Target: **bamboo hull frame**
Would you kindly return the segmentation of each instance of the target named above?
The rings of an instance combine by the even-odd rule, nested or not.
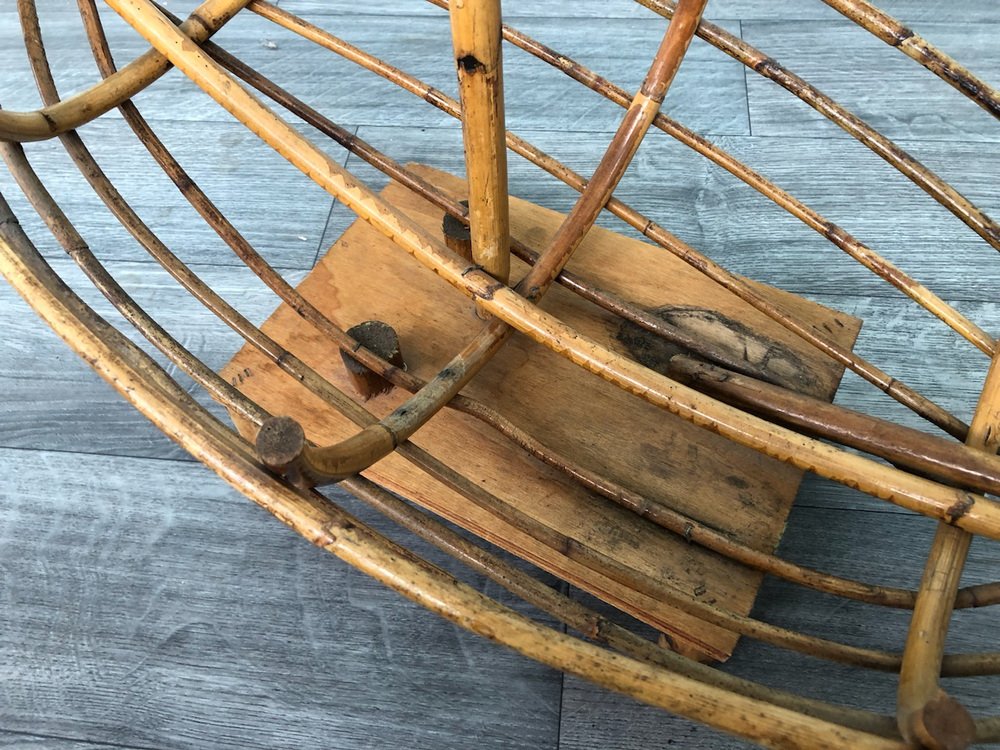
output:
[[[67,251],[136,327],[217,399],[257,425],[270,416],[197,360],[130,299],[89,250],[33,171],[18,143],[58,136],[98,194],[141,244],[216,315],[355,420],[363,431],[345,448],[350,460],[331,469],[328,447],[309,447],[313,454],[307,485],[331,478],[460,557],[619,654],[532,623],[465,587],[372,531],[309,488],[297,488],[268,471],[255,449],[193,401],[152,360],[94,314],[48,267],[0,198],[0,271],[60,337],[156,425],[229,483],[308,539],[447,619],[546,663],[674,712],[772,747],[810,747],[819,736],[830,747],[958,746],[1000,739],[1000,717],[971,719],[960,705],[942,704],[939,675],[1000,674],[1000,654],[944,654],[944,638],[952,609],[1000,603],[1000,584],[958,589],[966,549],[974,535],[1000,540],[1000,505],[992,498],[1000,484],[1000,460],[996,457],[1000,396],[992,368],[971,429],[872,365],[813,336],[810,342],[966,443],[968,448],[914,435],[915,465],[900,469],[830,446],[777,418],[764,418],[638,364],[587,339],[534,304],[554,280],[612,306],[586,279],[577,280],[562,267],[603,206],[753,305],[754,294],[729,273],[613,197],[613,190],[650,125],[678,136],[813,227],[996,361],[996,340],[909,276],[738,162],[658,112],[659,104],[695,33],[762,73],[805,87],[771,61],[765,65],[700,17],[705,1],[641,2],[673,19],[643,89],[628,103],[612,84],[505,26],[503,36],[627,108],[622,126],[596,175],[587,181],[502,128],[502,87],[492,86],[486,111],[464,115],[448,97],[260,0],[208,0],[179,27],[145,0],[107,0],[154,48],[116,73],[91,0],[78,0],[104,81],[62,102],[50,76],[32,0],[19,0],[28,51],[46,108],[35,112],[0,111],[0,141],[9,169]],[[450,538],[433,520],[392,504],[393,498],[355,474],[391,450],[405,452],[428,471],[446,472],[405,442],[420,421],[378,421],[243,319],[164,247],[121,198],[71,130],[117,106],[191,203],[277,295],[367,366],[410,391],[427,418],[446,405],[476,416],[540,459],[596,487],[603,482],[459,393],[514,328],[641,399],[757,451],[935,519],[940,527],[920,590],[908,591],[845,580],[746,549],[663,509],[659,524],[754,568],[821,590],[872,603],[914,609],[914,628],[902,654],[858,649],[681,601],[707,620],[778,645],[869,668],[902,672],[897,718],[820,703],[723,676],[619,630],[569,601],[551,601],[519,573]],[[270,146],[419,261],[470,297],[487,317],[483,339],[455,359],[466,380],[453,373],[423,384],[362,348],[310,306],[237,233],[184,173],[128,100],[174,65]],[[255,12],[357,61],[464,121],[489,123],[491,143],[503,142],[581,191],[582,197],[555,247],[539,254],[510,238],[511,251],[534,256],[534,267],[520,287],[508,283],[501,259],[490,274],[407,221],[229,77],[228,69],[324,133],[431,196],[464,223],[481,213],[506,232],[506,205],[497,207],[497,185],[483,207],[467,211],[450,196],[438,194],[373,148],[338,131],[336,126],[207,41],[211,34],[242,12]],[[995,115],[998,93],[921,38],[862,0],[823,0],[964,93]],[[803,96],[906,174],[995,248],[1000,249],[998,226],[962,195],[812,88]],[[472,151],[468,167],[488,173],[492,156]],[[940,449],[958,473],[942,473],[931,466]],[[851,416],[832,406],[830,421],[839,424]],[[930,719],[931,709],[945,712],[947,727]],[[624,301],[622,315],[643,318]],[[779,412],[793,408],[777,395]]]

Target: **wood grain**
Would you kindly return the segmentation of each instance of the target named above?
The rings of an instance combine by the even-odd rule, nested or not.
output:
[[[964,140],[995,143],[1000,139],[994,118],[909,59],[845,19],[794,25],[781,22],[744,22],[743,38],[792,70],[893,139]],[[796,135],[807,133],[833,137],[849,137],[791,95],[770,82],[751,74],[748,79],[752,132],[761,135]],[[1000,28],[995,17],[974,27],[961,23],[921,22],[918,33],[990,82],[1000,78],[1000,51],[994,41]],[[838,51],[850,46],[851,56],[840,55]]]
[[[172,462],[3,450],[0,461],[19,464],[18,478],[5,484],[0,539],[4,622],[0,632],[0,663],[5,664],[0,713],[3,729],[146,747],[217,748],[385,747],[466,748],[471,742],[488,747],[554,748],[561,675],[505,650],[485,643],[416,606],[309,545],[197,465]],[[472,576],[472,584],[510,602],[494,585]],[[419,551],[458,573],[454,565],[417,542]],[[379,711],[379,731],[373,735],[368,724],[372,709]],[[423,721],[429,715],[447,717],[438,722]],[[167,502],[163,486],[174,488]]]
[[[759,549],[774,546],[800,474],[638,402],[554,355],[516,337],[464,391],[492,405],[544,442],[636,491],[661,499]],[[748,610],[759,578],[706,554],[571,485],[561,475],[521,455],[485,428],[448,412],[436,416],[413,440],[440,457],[462,457],[461,469],[513,506],[674,588],[695,591],[739,612]],[[468,301],[359,220],[335,244],[298,290],[344,328],[365,319],[379,319],[397,329],[409,370],[426,379],[472,336],[481,323],[470,314]],[[800,356],[817,382],[815,395],[831,398],[840,370],[834,367],[819,368],[803,344],[728,293],[712,296],[709,284],[694,271],[647,245],[594,229],[574,257],[570,268],[649,308],[665,304],[707,306],[762,330]],[[588,589],[620,604],[635,615],[692,643],[703,655],[725,659],[735,642],[732,635],[707,627],[585,569],[561,552],[544,547],[509,525],[474,507],[393,455],[366,472],[373,479]],[[273,414],[294,416],[318,445],[332,445],[356,429],[258,353],[244,347],[222,373]],[[282,305],[269,319],[263,330],[349,392],[351,387],[333,346],[302,325],[292,309]],[[557,287],[545,301],[545,310],[570,321],[585,335],[613,342],[616,322]],[[533,247],[545,247],[561,216],[516,199],[511,205],[511,231]],[[382,195],[431,231],[440,231],[441,212],[394,183]],[[818,323],[832,314],[780,294],[781,301]],[[465,184],[442,173],[420,168],[420,173],[457,194],[464,194]],[[407,394],[396,392],[368,402],[382,414],[398,406]],[[851,342],[857,322],[834,313],[843,342]],[[524,266],[516,263],[514,279],[524,274]],[[628,436],[641,434],[639,446]]]

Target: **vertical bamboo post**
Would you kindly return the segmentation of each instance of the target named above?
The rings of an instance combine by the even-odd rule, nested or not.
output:
[[[462,110],[463,135],[469,192],[470,223],[473,260],[487,272],[504,283],[508,282],[510,269],[507,173],[501,44],[502,38],[500,0],[451,0],[449,8],[453,46],[457,69]]]
[[[940,521],[928,558],[913,613],[902,662],[897,703],[897,720],[900,731],[907,740],[935,750],[958,750],[966,747],[976,738],[974,721],[966,709],[940,687],[939,680],[946,636],[962,572],[972,538],[969,532]],[[1000,446],[1000,355],[992,360],[966,442],[971,447],[995,454]],[[956,504],[949,512],[954,520],[967,512],[975,502],[970,496],[966,505]]]

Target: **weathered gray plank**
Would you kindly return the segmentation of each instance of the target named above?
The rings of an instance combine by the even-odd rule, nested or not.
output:
[[[153,127],[173,154],[243,235],[274,265],[285,268],[311,268],[333,198],[236,122],[217,122],[195,125],[179,120],[154,122]],[[189,262],[228,265],[243,264],[191,207],[122,120],[107,118],[82,128],[81,135],[108,176],[138,214],[176,254]],[[60,144],[55,140],[26,144],[25,150],[34,168],[93,249],[105,258],[128,260],[149,259],[146,253],[116,221],[80,174]],[[40,248],[63,254],[4,166],[0,163],[0,188],[28,233]],[[300,129],[343,164],[347,153],[303,125]]]
[[[0,343],[3,353],[0,378],[4,385],[0,431],[0,445],[11,447],[41,447],[63,451],[83,450],[88,452],[187,459],[187,454],[153,428],[67,348],[5,283],[0,290],[0,319],[5,320],[5,335]],[[108,268],[141,305],[201,359],[217,370],[242,346],[242,339],[221,323],[158,268],[149,264],[111,263]],[[262,322],[277,304],[276,298],[245,268],[195,266],[202,278],[252,320]],[[121,323],[113,309],[69,260],[60,258],[52,264],[99,312]],[[124,325],[132,340],[143,341],[136,331]],[[288,276],[293,284],[302,278],[301,272]]]
[[[59,737],[8,732],[0,730],[0,748],[12,750],[148,750],[154,749],[114,744],[94,743]]]
[[[916,585],[935,525],[915,516],[797,507],[793,509],[779,552],[791,559],[864,580],[910,587]],[[673,746],[687,748],[748,748],[744,742],[641,705],[567,675],[564,691],[560,741],[563,748],[607,747],[616,749]],[[895,676],[829,664],[743,639],[731,660],[722,667],[725,671],[809,696],[892,713],[895,703]],[[908,617],[905,611],[885,611],[798,589],[790,584],[768,580],[762,589],[753,616],[821,636],[847,642],[897,650],[905,638]],[[967,610],[957,613],[949,633],[949,650],[958,652],[996,649],[995,614],[987,610]],[[995,712],[997,678],[948,679],[946,687],[975,713]],[[994,580],[1000,567],[1000,546],[976,541],[963,584]]]
[[[407,123],[413,127],[442,124],[447,116],[370,73],[250,13],[244,13],[218,34],[215,40],[339,121],[361,124]],[[531,126],[558,129],[614,130],[620,117],[618,110],[520,50],[511,49],[504,60],[508,124],[513,130]],[[524,18],[521,29],[546,42],[558,42],[557,48],[630,89],[638,88],[667,23],[654,17],[641,24],[624,19],[609,19],[596,26],[585,19]],[[332,24],[335,33],[451,94],[457,91],[447,15],[439,10],[434,14],[394,19],[383,15],[356,15],[347,23]],[[678,113],[711,133],[748,133],[745,83],[741,66],[707,45],[693,45],[667,101]],[[71,12],[45,13],[48,47],[64,96],[91,84],[97,77],[84,36]],[[229,120],[228,116],[175,70],[135,98],[150,118],[178,119],[178,100],[184,100],[182,120]],[[27,70],[14,12],[0,10],[0,68]],[[108,25],[113,49],[123,62],[144,51],[142,40],[109,12]],[[0,99],[8,109],[35,108],[39,102],[30,87],[13,85],[0,83]]]
[[[4,626],[0,631],[4,689],[0,696],[0,723],[6,730],[157,748],[443,747],[555,748],[561,675],[454,627],[310,545],[199,466],[175,462],[2,451],[3,464],[19,468],[0,479],[0,568],[3,572]],[[472,584],[507,602],[512,599],[483,579],[471,575]],[[438,554],[434,560],[456,570]]]
[[[704,15],[710,20],[722,19],[811,20],[829,20],[843,17],[818,0],[710,0]],[[505,0],[503,6],[505,17],[542,16],[604,19],[610,17],[649,18],[651,12],[631,0],[581,0],[568,4],[561,0]],[[995,6],[988,0],[964,0],[946,5],[918,0],[882,0],[876,5],[907,23],[933,22],[942,20],[972,22],[996,20]],[[346,0],[278,0],[277,5],[294,13],[313,16],[332,15],[356,15],[358,9]],[[403,4],[396,0],[373,0],[365,4],[365,12],[373,14],[432,14],[442,12],[423,0],[410,0]]]
[[[993,250],[971,230],[876,156],[853,140],[800,138],[720,137],[713,141],[831,220],[948,300],[990,299],[986,291],[1000,283],[1000,265]],[[729,269],[798,293],[894,298],[901,305],[908,304],[899,292],[848,257],[831,243],[736,178],[658,130],[650,134],[615,194]],[[990,177],[1000,171],[1000,154],[972,143],[905,141],[904,146],[988,213],[1000,218],[1000,185]],[[455,125],[450,130],[362,127],[357,135],[399,160],[424,162],[456,174],[465,172],[460,129]],[[520,135],[589,178],[611,137],[605,133],[574,132],[571,137],[547,131],[525,130]],[[509,159],[511,194],[567,212],[579,194],[513,154]],[[349,209],[337,205],[322,242],[325,249],[354,218]],[[386,179],[353,156],[347,165],[372,187],[381,187]],[[607,213],[598,220],[600,224],[638,238],[637,233]]]
[[[775,22],[743,22],[743,38],[826,93],[891,138],[950,139],[997,143],[1000,133],[995,119],[961,94],[912,61],[846,20],[795,24]],[[850,137],[802,102],[773,83],[751,73],[747,75],[753,133],[760,135],[789,135],[812,134],[837,137]],[[992,23],[923,23],[919,30],[930,41],[950,54],[985,80],[994,84],[1000,79],[1000,50],[995,43],[998,28],[995,17]]]

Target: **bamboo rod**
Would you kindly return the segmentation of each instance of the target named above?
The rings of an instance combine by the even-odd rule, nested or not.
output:
[[[313,450],[301,438],[295,427],[286,423],[269,425],[265,447],[275,451],[260,454],[275,470],[292,473],[299,479],[316,483],[340,480],[361,470],[385,455],[410,436],[459,392],[492,357],[513,331],[503,321],[491,320],[480,332],[443,370],[387,418],[347,441]],[[518,289],[528,301],[536,302],[543,296],[584,238],[626,170],[659,107],[687,49],[706,0],[687,0],[668,28],[641,87],[581,197],[556,231],[548,246],[518,285]],[[490,296],[507,287],[498,281]],[[283,439],[278,441],[270,439],[280,431]],[[269,112],[251,96],[250,101]]]
[[[401,446],[401,452],[411,460],[420,455],[416,462],[445,484],[460,492],[480,507],[507,520],[533,537],[554,548],[561,549],[572,558],[613,579],[651,596],[659,596],[672,605],[722,627],[729,627],[744,634],[806,653],[879,669],[895,669],[898,665],[899,657],[887,653],[840,644],[789,631],[705,604],[691,597],[665,590],[659,583],[648,581],[644,576],[534,520],[513,508],[507,508],[496,498],[414,446]],[[982,655],[985,661],[979,657],[967,658],[968,665],[962,668],[977,670],[996,668],[990,655]],[[258,422],[267,414],[251,412],[251,418]],[[62,138],[68,138],[73,134],[64,134]],[[264,420],[263,429],[269,423]]]
[[[501,282],[508,283],[510,270],[509,220],[501,36],[501,0],[465,0],[453,4],[449,15],[463,112],[462,121],[469,195],[469,213],[473,260]]]
[[[865,0],[822,0],[828,5],[855,23],[917,62],[966,96],[995,117],[1000,118],[1000,92],[972,73],[952,58],[894,18]]]
[[[967,746],[975,737],[975,725],[967,710],[939,686],[939,678],[952,607],[972,539],[971,534],[951,526],[939,524],[926,564],[905,647],[897,701],[897,719],[901,733],[910,741],[918,741],[930,748],[941,750]],[[1000,446],[1000,356],[991,363],[973,419],[967,445],[994,456]]]
[[[246,453],[218,440],[211,430],[212,418],[199,407],[179,407],[165,392],[152,386],[146,374],[130,364],[110,342],[85,324],[63,290],[53,291],[51,285],[60,283],[36,252],[15,249],[4,230],[0,239],[0,270],[37,312],[116,389],[161,429],[231,484],[310,541],[330,551],[408,597],[468,629],[500,641],[526,655],[666,709],[773,746],[805,746],[814,736],[823,736],[831,747],[899,748],[901,743],[850,729],[741,696],[600,649],[563,634],[535,625],[430,567],[422,565],[359,522],[300,493],[295,493],[258,468]]]
[[[1000,495],[1000,457],[884,420],[831,404],[825,401],[753,379],[681,354],[673,357],[668,364],[668,372],[697,388],[724,401],[814,436],[833,441],[883,458],[897,466],[957,487],[969,487],[985,493]]]
[[[1000,250],[1000,226],[967,198],[900,147],[859,118],[776,61],[739,38],[707,22],[702,22],[698,35],[734,59],[789,91],[871,150],[943,206],[980,236],[994,249]],[[635,0],[657,14],[668,18],[677,10],[673,0]]]
[[[605,204],[609,211],[720,285],[857,374],[880,390],[955,437],[963,440],[969,427],[940,407],[847,348],[835,344],[818,331],[797,321],[759,294],[740,279],[629,206],[613,197]],[[253,0],[248,9],[382,76],[454,117],[460,117],[460,108],[455,101],[436,89],[335,37],[327,32],[261,0]],[[587,182],[570,169],[513,134],[508,133],[508,147],[517,153],[577,190],[582,190]]]
[[[529,591],[528,601],[548,603],[556,614],[564,610],[569,612],[573,622],[598,629],[593,635],[624,648],[653,663],[665,664],[684,673],[692,672],[703,682],[741,689],[759,699],[777,701],[777,705],[803,710],[811,715],[833,719],[842,718],[869,731],[885,733],[886,729],[881,717],[850,709],[835,707],[783,693],[725,676],[710,669],[663,650],[602,619],[595,613],[589,613],[577,603],[564,597],[561,606],[551,604],[552,597],[561,597],[557,593],[471,544],[462,540],[462,560],[492,560],[488,572],[501,581],[521,575],[520,585],[515,588],[517,592]],[[62,236],[77,236],[74,229],[60,212],[58,219],[50,222],[50,227]],[[26,163],[15,162],[12,166],[16,176],[22,177],[23,170],[29,170],[31,178],[37,182],[37,178]],[[260,423],[267,414],[257,407],[256,413],[253,409],[244,409],[249,419]],[[428,518],[422,522],[452,535],[456,540],[462,538]],[[351,490],[357,492],[357,486],[369,486],[369,492],[374,492],[374,486],[357,477]],[[223,399],[229,405],[238,400],[249,401],[237,392]],[[404,503],[379,490],[384,504],[387,499],[405,507]],[[38,189],[45,197],[44,186],[32,190],[31,198],[34,202],[39,199]],[[168,349],[164,349],[173,360],[183,366],[177,355]],[[209,379],[214,378],[220,385],[227,385],[216,375],[209,370]],[[531,586],[525,586],[524,580],[535,584],[535,597],[530,596]],[[41,207],[46,210],[52,206],[50,197]],[[22,153],[19,148],[9,146],[13,153]],[[4,219],[0,224],[14,223],[11,219]],[[72,295],[60,294],[63,301]],[[496,568],[501,570],[502,576],[497,576]],[[177,389],[182,397],[187,395]]]
[[[806,568],[741,544],[732,538],[666,506],[633,493],[573,462],[539,442],[482,403],[458,395],[449,405],[490,425],[538,459],[570,476],[585,486],[692,542],[759,570],[825,592],[875,604],[912,608],[916,592],[858,582]],[[183,171],[130,103],[121,105],[126,120],[193,206],[248,265],[288,304],[345,350],[361,356],[362,349],[283,280],[215,208],[193,180]],[[209,42],[204,48],[233,71],[280,101],[323,131],[403,183],[459,216],[460,204],[442,193],[309,108],[264,78],[257,76],[221,48]],[[102,75],[113,73],[113,66],[93,0],[79,0]],[[365,365],[391,382],[412,392],[419,389],[424,382],[368,352]],[[973,587],[959,592],[955,607],[984,606],[1000,601],[1000,590]],[[577,289],[592,294],[590,288],[564,271],[559,279],[573,279]]]
[[[708,158],[813,229],[871,272],[905,294],[985,353],[992,356],[997,346],[993,337],[923,285],[846,231],[723,150],[661,112],[654,121],[654,126]],[[627,106],[629,99],[626,91],[574,61],[511,27],[504,25],[504,37],[511,43],[561,71],[573,79],[621,106]],[[427,0],[436,5],[443,5],[444,0]]]
[[[492,514],[501,517],[550,547],[564,550],[569,557],[627,586],[651,596],[659,596],[681,609],[723,627],[729,627],[750,636],[815,655],[881,669],[895,669],[899,657],[883,652],[845,645],[797,633],[702,603],[693,597],[674,592],[587,546],[566,536],[509,506],[414,445],[400,446],[401,452],[437,478]],[[174,267],[173,272],[182,278],[190,274],[149,231],[121,199],[73,133],[60,135],[70,153],[99,193],[131,233],[159,259],[167,259]],[[33,7],[33,0],[21,0],[25,12],[23,19],[32,32],[26,36],[32,49],[31,57],[43,97],[52,99],[58,96],[48,69]],[[220,309],[227,306],[196,279],[187,279],[187,284]],[[361,407],[351,402],[352,409],[339,406],[361,424],[379,424]],[[230,311],[227,316],[237,321],[234,327],[246,336],[247,325]],[[256,329],[250,327],[250,338],[275,347]],[[297,436],[300,451],[309,448],[300,429]],[[269,420],[260,427],[266,441],[271,438],[268,432]],[[326,383],[325,391],[332,391],[343,401],[343,396]],[[282,357],[294,368],[294,357]],[[316,376],[303,366],[306,375]],[[993,669],[987,655],[987,669]],[[975,669],[983,668],[977,659]]]
[[[654,404],[772,456],[850,485],[881,498],[990,537],[1000,537],[1000,511],[992,500],[948,488],[840,451],[731,409],[629,361],[582,336],[473,267],[469,267],[438,242],[392,210],[245,91],[234,85],[201,50],[185,45],[185,38],[165,19],[137,0],[111,0],[112,5],[215,99],[293,163],[342,201],[454,286],[473,296],[487,311],[570,359]]]
[[[48,139],[89,122],[129,99],[167,72],[171,66],[165,57],[151,49],[137,58],[113,76],[101,81],[90,88],[65,100],[32,112],[0,110],[0,141],[22,142]],[[184,33],[197,43],[206,40],[247,4],[248,0],[204,0],[181,25]]]
[[[823,420],[813,420],[823,438],[837,440],[904,463],[910,468],[953,481],[977,486],[986,492],[996,488],[993,464],[998,462],[958,445],[912,430],[904,430],[907,439],[906,454],[902,454],[894,433],[876,444],[872,438],[886,429],[875,420],[861,428],[856,422],[840,424],[841,416],[870,420],[866,415],[848,412],[824,402],[816,402],[815,406],[825,409]],[[263,77],[255,73],[216,45],[209,43],[204,48],[228,69],[325,133],[336,139],[353,153],[455,216],[461,216],[460,204],[358,138],[350,134]],[[605,308],[617,312],[602,291],[564,271],[558,279],[588,299],[597,299]],[[827,591],[878,603],[898,602],[898,606],[912,606],[911,593],[895,592],[883,599],[884,593],[858,592],[848,593],[822,588]],[[998,591],[977,587],[981,592],[979,599],[971,589],[958,598],[956,606],[983,606],[997,601]],[[580,467],[569,467],[544,454],[549,451],[516,438],[521,445],[549,464],[578,477],[585,473]],[[770,389],[770,408],[777,402],[777,413],[795,412],[791,415],[800,420],[803,409],[787,403],[784,390]],[[658,328],[641,318],[638,324],[684,346],[703,352],[695,341]],[[604,489],[609,484],[601,478],[588,478],[585,485],[612,499],[622,498],[622,488]],[[473,415],[480,415],[483,407],[477,403],[475,407],[461,406],[454,401],[450,405]],[[755,385],[743,390],[745,404],[754,404]],[[521,245],[520,256],[532,263],[535,259],[534,252]],[[638,510],[650,504],[648,500],[632,501],[631,508]],[[658,509],[651,519],[663,526]],[[707,354],[718,362],[721,358],[713,351]],[[635,311],[629,311],[628,319],[637,320]],[[486,423],[505,431],[490,418]],[[402,385],[409,390],[414,390],[413,385]],[[788,579],[803,582],[800,577]]]
[[[586,635],[589,639],[606,644],[627,655],[662,666],[702,682],[852,728],[894,738],[898,736],[894,719],[863,710],[834,705],[761,685],[699,663],[650,642],[548,586],[501,558],[473,544],[447,526],[360,476],[343,481],[341,486],[401,526],[569,626]]]

